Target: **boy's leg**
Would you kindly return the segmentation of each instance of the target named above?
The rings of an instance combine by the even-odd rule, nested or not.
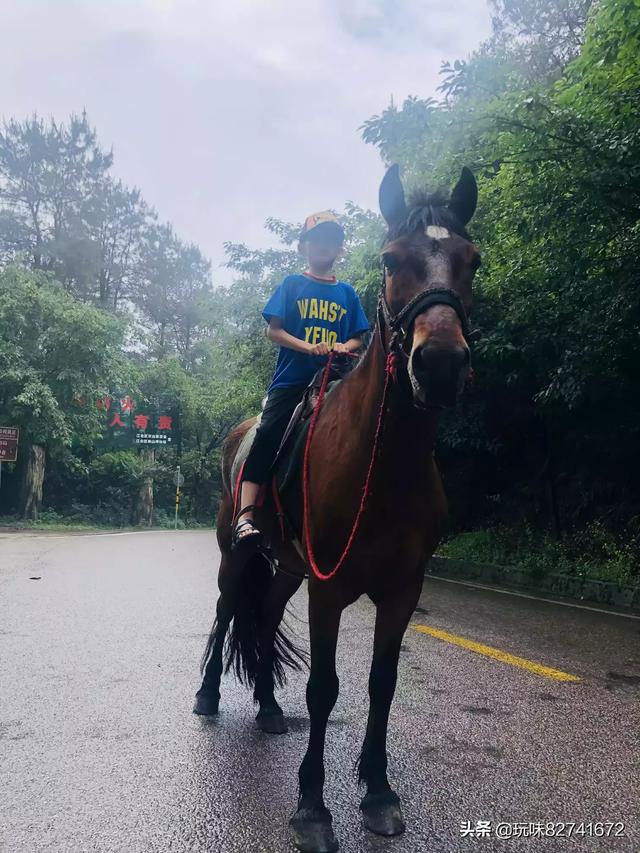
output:
[[[241,485],[239,507],[240,508],[255,504],[260,488],[260,484],[245,480],[244,479]],[[241,516],[242,518],[253,522],[253,510],[249,510]]]
[[[292,414],[304,392],[306,385],[277,387],[269,395],[253,443],[246,460],[241,487],[238,511],[255,503],[261,485],[267,481],[272,466],[283,435]],[[237,519],[236,525],[240,526],[243,521],[254,522],[253,510],[248,510]],[[255,527],[246,525],[243,532],[238,531],[238,539],[256,532]]]

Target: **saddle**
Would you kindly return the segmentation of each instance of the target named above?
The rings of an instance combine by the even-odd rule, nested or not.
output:
[[[272,472],[277,474],[278,490],[283,491],[301,464],[305,438],[318,397],[325,369],[323,366],[314,375],[304,392],[301,400],[294,410],[284,433],[273,464]],[[254,425],[248,430],[239,446],[234,459],[231,472],[231,481],[237,488],[242,469],[254,439],[261,417],[261,412]],[[326,395],[335,387],[352,367],[350,358],[344,364],[340,361],[332,363],[326,390]]]

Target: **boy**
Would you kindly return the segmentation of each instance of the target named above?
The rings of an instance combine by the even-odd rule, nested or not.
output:
[[[266,482],[282,437],[291,416],[310,381],[331,350],[338,353],[353,352],[361,346],[361,335],[368,330],[369,325],[356,292],[350,284],[336,280],[330,272],[342,249],[345,233],[332,212],[324,211],[307,217],[299,239],[298,251],[307,260],[308,268],[303,274],[287,276],[270,298],[263,311],[263,317],[268,323],[267,336],[280,347],[274,375],[267,393],[267,399],[253,443],[245,463],[239,504],[241,508],[234,519],[233,546],[250,538],[253,544],[262,536],[254,523],[253,512],[260,485]]]

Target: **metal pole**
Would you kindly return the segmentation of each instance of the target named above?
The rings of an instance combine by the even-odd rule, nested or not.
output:
[[[178,516],[179,503],[180,495],[180,467],[178,464],[176,472],[176,486],[175,507],[174,530],[177,530]]]

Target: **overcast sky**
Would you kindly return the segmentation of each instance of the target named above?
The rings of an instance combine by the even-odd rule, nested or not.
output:
[[[268,215],[299,222],[308,213],[330,207],[340,210],[347,199],[374,208],[383,168],[376,150],[360,141],[358,126],[388,105],[391,95],[398,104],[410,93],[423,97],[435,94],[441,60],[465,57],[489,33],[490,13],[484,0],[255,0],[0,0],[0,115],[22,118],[34,112],[61,119],[85,107],[104,147],[114,146],[114,174],[130,185],[136,184],[164,221],[169,219],[182,239],[196,242],[212,261],[216,280],[228,278],[216,268],[224,259],[222,244],[225,239],[262,247],[272,242],[262,227]]]

